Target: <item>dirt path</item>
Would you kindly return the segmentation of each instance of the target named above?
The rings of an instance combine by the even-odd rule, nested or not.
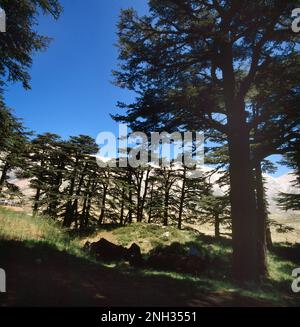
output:
[[[210,293],[204,292],[200,285],[195,288],[195,284],[190,282],[177,280],[168,277],[156,276],[142,276],[133,272],[128,273],[94,264],[44,246],[25,247],[23,243],[11,241],[0,241],[0,266],[6,270],[7,278],[7,294],[0,294],[0,306],[235,306],[265,306],[269,304],[267,303],[229,293]]]

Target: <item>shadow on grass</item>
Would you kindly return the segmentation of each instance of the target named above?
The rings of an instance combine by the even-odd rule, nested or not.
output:
[[[277,243],[279,244],[275,244],[271,250],[271,253],[278,257],[278,258],[289,261],[299,266],[300,268],[300,244],[294,244],[294,245],[282,243]]]
[[[206,244],[202,238],[199,240],[182,243],[175,242],[170,245],[162,246],[157,246],[146,255],[146,259],[150,258],[154,256],[161,255],[164,257],[169,257],[174,259],[172,260],[166,260],[162,263],[162,267],[155,267],[160,270],[179,272],[180,266],[176,262],[176,258],[187,258],[191,263],[193,268],[193,261],[201,267],[194,267],[196,273],[192,273],[192,275],[210,278],[222,279],[226,278],[227,281],[230,281],[231,271],[231,253],[224,247],[222,247],[222,243],[213,243],[207,242]],[[189,271],[183,271],[183,273],[189,273]]]
[[[169,275],[153,274],[149,271],[141,271],[130,268],[110,268],[99,263],[94,263],[84,258],[80,258],[58,250],[43,244],[28,242],[6,241],[0,240],[0,265],[7,273],[7,294],[0,294],[0,306],[142,306],[266,306],[270,303],[224,290],[220,292],[213,292],[213,281],[206,281],[183,279],[176,278]]]
[[[188,306],[192,305],[209,306],[234,305],[236,295],[220,297],[207,290],[208,285],[185,280],[180,280],[167,276],[154,275],[148,276],[131,269],[125,270],[109,268],[103,265],[93,263],[85,259],[73,256],[65,252],[61,252],[46,245],[11,241],[0,241],[0,264],[7,274],[7,293],[0,296],[0,305],[5,306]],[[248,299],[248,305],[254,299]]]

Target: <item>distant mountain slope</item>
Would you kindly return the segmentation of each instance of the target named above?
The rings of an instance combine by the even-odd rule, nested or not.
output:
[[[295,176],[291,173],[287,173],[283,175],[278,177],[274,177],[268,174],[264,174],[265,184],[270,213],[280,220],[283,219],[291,218],[295,216],[300,216],[300,212],[291,212],[293,211],[286,212],[277,207],[276,200],[280,192],[293,193],[300,193],[300,188],[297,188],[293,185],[295,180]],[[11,174],[10,182],[11,182],[18,186],[22,192],[27,198],[31,197],[34,193],[29,184],[29,180],[23,179],[19,179],[15,178],[14,174]],[[228,187],[221,187],[215,182],[222,176],[222,172],[218,172],[213,174],[210,178],[210,182],[214,185],[214,189],[215,193],[219,195],[223,195],[226,191]],[[212,171],[212,168],[206,167],[205,166],[204,171],[207,172]]]
[[[278,177],[274,177],[268,174],[264,174],[265,185],[267,197],[269,205],[269,210],[271,215],[279,220],[300,217],[300,212],[292,211],[287,212],[282,210],[277,206],[276,199],[280,193],[300,193],[300,188],[297,188],[294,184],[296,176],[290,172],[285,174]],[[214,187],[215,194],[219,195],[223,195],[227,191],[228,187],[221,187],[215,182],[222,176],[222,172],[212,174],[210,180]],[[209,172],[213,170],[208,167],[205,167],[205,172]]]

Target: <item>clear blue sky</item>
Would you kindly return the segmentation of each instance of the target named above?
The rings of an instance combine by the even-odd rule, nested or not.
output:
[[[108,131],[117,132],[117,124],[111,119],[110,114],[118,112],[115,105],[119,101],[130,102],[135,95],[112,85],[112,70],[117,68],[117,50],[115,45],[117,41],[116,26],[121,8],[133,7],[141,13],[147,12],[147,0],[60,0],[65,10],[57,22],[50,17],[41,16],[37,28],[40,33],[54,38],[47,51],[35,55],[30,73],[32,78],[31,85],[33,90],[25,91],[20,84],[8,85],[6,93],[6,102],[14,111],[16,115],[24,120],[24,125],[38,133],[50,132],[58,134],[65,138],[72,135],[85,134],[96,138],[97,134],[102,131]],[[279,175],[287,171],[282,166],[276,174]]]
[[[67,137],[71,135],[86,134],[95,137],[101,131],[115,131],[117,127],[108,114],[117,112],[115,104],[119,101],[129,102],[134,95],[111,84],[112,78],[111,71],[117,67],[117,50],[115,45],[117,41],[116,26],[121,8],[133,7],[143,14],[147,9],[147,0],[61,0],[64,11],[58,22],[49,17],[40,17],[38,31],[42,34],[52,37],[53,41],[47,51],[35,54],[31,74],[32,78],[31,85],[33,90],[25,91],[20,84],[7,86],[6,98],[7,104],[14,109],[16,115],[24,120],[25,125],[38,133],[51,132]]]

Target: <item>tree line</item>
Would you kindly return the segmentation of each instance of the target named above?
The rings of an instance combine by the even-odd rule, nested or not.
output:
[[[1,158],[0,193],[15,197],[18,193],[16,187],[9,182],[9,175],[13,172],[19,178],[25,178],[29,180],[30,188],[35,191],[32,200],[33,213],[45,215],[62,222],[63,226],[82,230],[109,222],[123,225],[135,222],[161,223],[165,226],[175,224],[181,229],[184,223],[210,223],[214,225],[216,237],[220,237],[220,228],[222,224],[230,227],[230,217],[229,200],[227,195],[219,196],[214,195],[213,186],[208,179],[207,173],[203,173],[200,177],[190,179],[188,175],[190,169],[183,166],[172,166],[168,168],[160,168],[149,164],[135,168],[131,167],[123,168],[100,167],[97,163],[95,156],[99,149],[92,137],[82,135],[70,138],[66,142],[57,135],[48,133],[34,137],[23,128],[10,112],[6,110],[9,132],[6,136],[0,150],[2,154]]]

